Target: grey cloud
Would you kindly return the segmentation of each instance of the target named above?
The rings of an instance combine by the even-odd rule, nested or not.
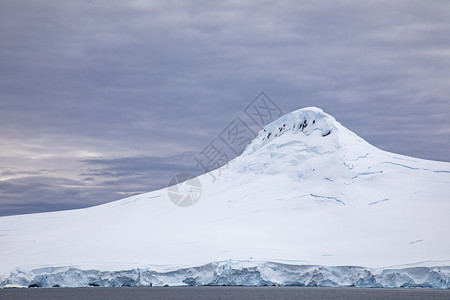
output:
[[[91,159],[82,161],[90,165],[97,165],[104,166],[107,171],[114,172],[118,176],[124,176],[144,172],[164,170],[171,172],[176,172],[191,171],[195,169],[193,157],[196,153],[185,153],[180,155],[175,155],[167,157],[156,157],[152,156],[146,157],[130,157],[111,159]],[[99,170],[94,170],[95,172]],[[108,173],[109,175],[113,173]]]
[[[0,177],[16,176],[19,175],[36,175],[41,173],[38,171],[15,171],[6,169],[0,172]]]
[[[109,188],[114,187],[118,192],[149,191],[166,187],[171,178],[177,174],[182,173],[190,173],[196,175],[202,174],[202,169],[195,164],[194,157],[195,153],[185,153],[183,154],[166,157],[131,157],[111,159],[93,159],[83,161],[89,165],[99,166],[101,169],[91,169],[91,172],[80,174],[83,176],[89,176],[100,180],[104,179],[101,185]]]
[[[130,157],[111,159],[92,159],[82,161],[88,167],[87,171],[78,175],[83,179],[77,180],[59,177],[37,176],[29,176],[40,172],[24,172],[15,174],[25,176],[23,177],[0,181],[0,198],[1,204],[0,215],[7,215],[21,213],[30,213],[86,207],[120,199],[128,196],[166,187],[170,179],[178,173],[187,172],[197,175],[202,173],[193,160],[193,153],[185,153],[177,155],[164,157]],[[88,168],[93,165],[99,168]],[[7,175],[4,170],[1,175]]]
[[[83,202],[83,184],[76,181],[63,178],[54,178],[48,177],[34,176],[31,177],[12,179],[4,181],[0,181],[0,193],[1,205],[0,215],[7,215],[21,213],[32,213],[39,212],[72,208],[80,208],[91,204],[87,201]]]
[[[119,199],[124,198],[123,194],[146,191],[143,187],[144,179],[132,184],[128,182],[127,186],[123,186],[125,182],[116,181],[112,184],[87,185],[83,182],[64,178],[53,178],[38,176],[16,179],[12,179],[0,182],[0,195],[1,203],[0,216],[6,215],[52,211],[81,208],[100,204]],[[148,181],[145,187],[149,186]],[[135,188],[142,187],[136,190]]]

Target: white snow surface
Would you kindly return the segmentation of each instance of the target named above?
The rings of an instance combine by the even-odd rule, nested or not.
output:
[[[353,285],[366,286],[420,286],[449,287],[450,245],[450,163],[424,160],[386,152],[374,147],[344,127],[321,109],[311,107],[294,111],[267,125],[247,147],[243,154],[233,160],[219,172],[198,176],[202,186],[201,198],[194,206],[179,207],[170,202],[166,188],[89,208],[56,212],[0,217],[0,286],[17,286],[35,284],[39,286],[85,286],[93,282],[97,285],[127,285],[240,284],[256,285],[273,284],[330,285]],[[362,266],[351,270],[343,266]],[[315,273],[320,279],[311,279]],[[121,282],[128,276],[131,281]]]

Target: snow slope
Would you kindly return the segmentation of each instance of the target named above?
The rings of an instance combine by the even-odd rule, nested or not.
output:
[[[201,199],[190,208],[173,205],[164,189],[85,209],[4,217],[0,219],[0,286],[10,285],[67,286],[84,286],[96,281],[100,285],[125,285],[120,279],[129,273],[135,285],[194,284],[236,284],[235,275],[245,284],[295,284],[350,285],[371,286],[418,286],[449,287],[450,241],[448,231],[450,224],[450,163],[422,160],[379,150],[345,128],[332,117],[317,108],[304,108],[288,114],[265,127],[247,147],[243,154],[233,160],[221,172],[215,171],[216,181],[209,173],[198,177],[202,185]],[[363,266],[358,269],[349,270],[341,266]]]

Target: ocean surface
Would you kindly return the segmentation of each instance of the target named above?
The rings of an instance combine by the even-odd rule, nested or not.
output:
[[[0,290],[0,299],[32,299],[37,300],[46,299],[106,299],[110,300],[123,299],[243,299],[247,300],[254,299],[347,299],[426,299],[450,299],[450,290],[424,289],[397,289],[375,288],[330,288],[308,287],[131,287],[109,288],[94,287],[90,288],[36,288],[14,289],[4,289]]]

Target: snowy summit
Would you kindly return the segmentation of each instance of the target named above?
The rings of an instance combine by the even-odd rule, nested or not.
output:
[[[266,126],[246,148],[244,153],[230,162],[213,181],[210,173],[197,177],[202,187],[200,200],[190,207],[177,207],[169,198],[167,188],[90,208],[57,212],[0,217],[0,255],[0,286],[52,286],[195,285],[218,284],[268,285],[370,286],[401,287],[420,286],[446,288],[450,287],[450,240],[448,236],[450,204],[450,163],[424,160],[391,153],[375,148],[318,108],[305,108],[290,113]]]

